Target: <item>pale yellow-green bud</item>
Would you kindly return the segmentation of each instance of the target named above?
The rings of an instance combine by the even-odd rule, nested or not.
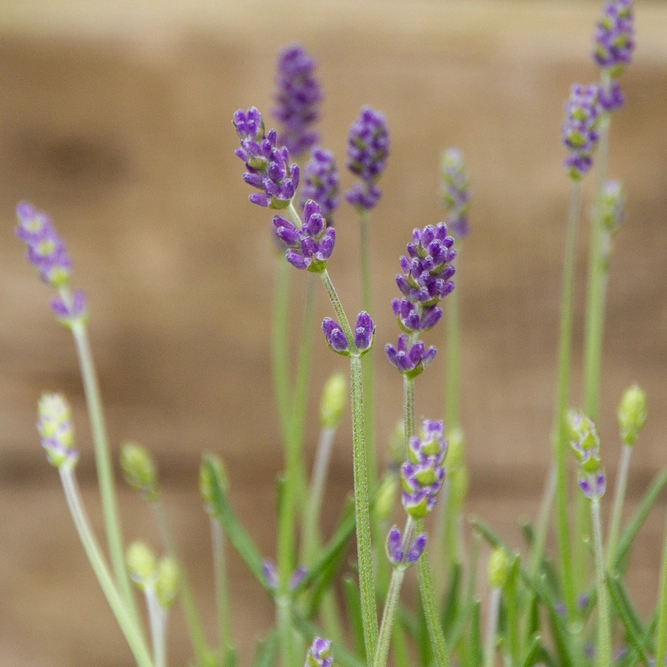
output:
[[[76,465],[79,456],[74,446],[74,437],[70,406],[63,394],[53,393],[55,394],[43,394],[38,405],[38,416],[37,427],[42,445],[46,451],[48,461],[57,468],[65,467],[72,468]]]
[[[406,454],[405,436],[404,421],[399,419],[389,437],[389,465],[394,467],[399,468],[405,460]]]
[[[168,556],[161,559],[157,566],[156,579],[155,588],[159,604],[165,609],[170,607],[175,600],[180,584],[180,579],[178,566],[175,560]]]
[[[509,574],[510,558],[504,548],[498,546],[491,554],[488,563],[488,577],[489,585],[493,588],[501,588],[505,583]]]
[[[621,437],[625,445],[631,446],[636,442],[639,432],[643,427],[647,417],[647,411],[646,396],[643,390],[636,384],[626,390],[619,405],[617,414]]]
[[[205,505],[206,511],[212,514],[216,498],[215,489],[218,485],[224,494],[227,490],[227,477],[225,467],[223,461],[218,456],[212,455],[206,455],[200,468],[200,480],[199,478],[200,493]]]
[[[462,428],[456,427],[449,432],[447,437],[448,445],[446,460],[446,465],[448,474],[453,470],[463,464],[465,453],[465,440]]]
[[[463,464],[451,470],[447,465],[447,476],[449,480],[450,488],[450,497],[454,507],[460,510],[463,506],[469,487],[469,476],[467,466]]]
[[[346,377],[343,373],[337,372],[330,376],[326,382],[323,389],[320,405],[320,420],[322,428],[336,429],[341,422],[344,410],[347,403],[348,390]]]
[[[399,489],[399,482],[397,476],[393,474],[386,474],[382,480],[376,498],[374,509],[376,516],[380,521],[384,521],[389,518],[394,507]]]
[[[154,555],[150,548],[143,542],[134,542],[128,548],[126,552],[126,560],[127,566],[131,579],[136,583],[140,590],[144,590],[145,586],[152,584],[155,576],[156,568],[156,560]]]
[[[153,459],[149,452],[143,447],[136,443],[125,443],[121,450],[120,463],[124,478],[129,485],[143,494],[149,502],[154,502],[158,497],[158,486],[157,469]]]

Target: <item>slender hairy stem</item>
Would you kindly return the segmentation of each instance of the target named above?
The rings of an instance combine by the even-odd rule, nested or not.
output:
[[[161,607],[158,601],[156,592],[153,587],[147,587],[145,591],[145,595],[149,619],[153,652],[153,656],[155,667],[166,667],[166,610]]]
[[[208,650],[197,608],[187,572],[183,566],[175,546],[164,509],[162,503],[158,500],[150,503],[158,528],[164,546],[169,555],[173,558],[177,565],[179,575],[180,597],[182,604],[190,638],[198,667],[205,667],[207,663]]]
[[[656,665],[664,665],[665,658],[667,657],[667,524],[666,522],[665,533],[660,580],[660,590],[658,604],[658,621],[657,625],[658,629],[656,644]]]
[[[302,559],[305,566],[310,566],[316,558],[319,545],[318,528],[321,504],[330,460],[331,451],[336,431],[334,428],[325,427],[321,429],[311,480],[311,484],[305,508],[303,539],[304,546]]]
[[[446,316],[445,320],[446,328],[445,404],[445,422],[448,433],[459,426],[459,411],[460,397],[459,393],[460,359],[459,301],[460,281],[458,277],[456,289],[448,295],[446,306]],[[460,244],[457,251],[457,278],[460,274],[461,250]]]
[[[231,614],[229,600],[224,534],[221,524],[210,516],[210,525],[212,540],[217,609],[218,615],[219,653],[221,662],[226,660],[227,653],[232,644]]]
[[[367,466],[370,492],[374,492],[377,482],[375,445],[374,412],[374,377],[373,364],[374,354],[372,349],[362,360],[362,367],[365,393],[364,399],[367,457]],[[370,252],[371,248],[370,241],[368,212],[363,210],[360,214],[361,275],[362,293],[362,309],[372,315],[372,278]]]
[[[349,322],[327,270],[325,269],[320,275],[326,291],[336,315],[337,320],[340,325],[354,352],[354,336]]]
[[[273,315],[272,339],[273,384],[280,426],[283,442],[287,442],[289,429],[290,401],[288,342],[289,298],[290,267],[283,257],[279,257],[277,263]]]
[[[371,659],[375,654],[377,644],[378,632],[374,577],[372,559],[368,480],[367,475],[363,399],[363,384],[361,366],[361,360],[353,355],[350,359],[351,375],[351,395],[353,418],[353,459],[355,506],[357,542],[357,554],[359,570],[360,591],[366,655]]]
[[[590,501],[593,533],[596,579],[598,598],[597,606],[598,610],[598,635],[596,655],[598,667],[609,667],[612,663],[611,640],[611,624],[608,595],[606,584],[605,563],[603,549],[599,498],[595,497]]]
[[[98,479],[110,561],[119,590],[135,623],[140,623],[128,573],[125,566],[123,540],[115,490],[113,470],[97,376],[85,324],[78,320],[71,326],[80,366],[92,434]],[[67,303],[71,303],[71,294],[64,287],[60,292],[61,298]]]
[[[445,589],[445,557],[448,553],[448,540],[449,534],[448,513],[448,508],[452,499],[450,479],[446,477],[442,488],[439,493],[439,499],[433,511],[434,519],[433,521],[432,542],[435,546],[432,556],[434,564],[434,577],[435,595],[438,600],[442,599]]]
[[[493,667],[496,648],[496,636],[499,610],[500,606],[501,591],[499,587],[493,587],[490,594],[487,622],[484,650],[484,667]]]
[[[610,521],[609,533],[607,547],[607,568],[611,571],[614,566],[614,556],[616,549],[627,484],[627,478],[632,447],[624,444],[622,448],[620,461],[615,486],[615,490],[612,513]]]
[[[282,594],[276,598],[276,611],[277,617],[276,622],[279,634],[281,659],[282,667],[291,667],[295,664],[293,652],[292,630],[290,600],[288,595]]]
[[[124,635],[139,667],[154,667],[147,647],[139,626],[135,622],[126,605],[115,586],[98,544],[91,529],[81,501],[79,490],[73,470],[61,465],[59,472],[67,503],[80,539],[93,570]]]
[[[557,532],[561,566],[561,572],[565,601],[568,617],[571,622],[577,613],[575,588],[573,583],[572,562],[570,547],[568,512],[567,438],[566,417],[569,389],[572,325],[572,302],[576,232],[579,214],[580,186],[579,182],[573,182],[571,188],[569,212],[565,246],[564,267],[562,291],[557,391],[555,416],[556,434],[554,445],[556,465],[556,488]]]
[[[376,653],[373,663],[373,667],[385,667],[387,660],[394,624],[395,615],[399,600],[400,591],[406,568],[402,565],[393,568],[382,617]],[[402,544],[403,552],[407,554],[414,532],[414,527],[413,520],[408,516],[403,536]]]

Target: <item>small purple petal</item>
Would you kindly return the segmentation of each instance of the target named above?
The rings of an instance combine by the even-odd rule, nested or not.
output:
[[[427,537],[425,533],[422,533],[415,539],[409,549],[405,560],[408,565],[412,565],[417,562],[417,561],[423,553],[427,543]]]
[[[272,560],[266,559],[262,566],[262,571],[266,582],[269,588],[274,590],[277,589],[278,585],[277,573],[275,565]]]

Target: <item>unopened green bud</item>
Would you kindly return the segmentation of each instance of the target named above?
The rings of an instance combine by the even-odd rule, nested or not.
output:
[[[322,428],[336,429],[340,424],[347,401],[348,390],[346,377],[343,373],[337,372],[330,376],[326,382],[323,389],[320,405],[320,420]]]
[[[388,519],[395,505],[396,500],[399,488],[398,478],[393,474],[387,474],[382,480],[378,490],[374,508],[376,516],[380,522]]]
[[[168,556],[161,559],[157,566],[155,587],[159,604],[165,609],[170,607],[175,600],[180,584],[180,579],[178,566],[175,560]]]
[[[463,432],[461,428],[458,427],[451,430],[448,434],[448,447],[446,461],[448,474],[459,466],[463,464],[465,452],[465,441]]]
[[[134,542],[128,548],[126,552],[126,561],[128,570],[131,578],[137,585],[142,592],[146,585],[152,585],[156,570],[156,560],[154,554],[146,544],[142,542]]]
[[[216,495],[215,490],[217,485],[225,494],[227,490],[227,477],[223,461],[218,456],[212,455],[206,455],[203,460],[200,469],[200,492],[205,505],[206,510],[209,514],[213,514],[213,508],[215,504]]]
[[[509,572],[510,558],[504,548],[498,547],[492,552],[488,562],[488,577],[489,585],[493,588],[500,588],[505,584]]]
[[[647,411],[646,396],[643,390],[636,384],[626,390],[619,405],[617,414],[621,437],[625,445],[631,446],[636,442],[639,432],[643,427],[647,417]]]
[[[126,443],[122,448],[120,458],[120,463],[124,478],[131,487],[141,492],[149,502],[154,502],[158,497],[157,469],[153,459],[149,452],[143,447],[136,443]]]

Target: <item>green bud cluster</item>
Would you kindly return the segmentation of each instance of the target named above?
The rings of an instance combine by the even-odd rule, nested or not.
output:
[[[643,427],[647,417],[647,410],[646,395],[640,387],[636,384],[626,390],[619,405],[617,414],[621,438],[625,445],[632,446],[636,442],[639,432]]]
[[[600,454],[600,442],[594,422],[588,417],[580,412],[570,411],[567,417],[570,443],[571,449],[579,466],[585,473],[592,474],[597,472],[600,468],[601,463]]]
[[[180,577],[177,563],[172,557],[166,556],[158,561],[150,548],[144,542],[134,542],[128,548],[126,554],[126,562],[129,573],[132,580],[143,593],[154,591],[160,605],[165,610],[173,604],[178,591]]]
[[[488,581],[491,588],[502,588],[506,581],[509,573],[510,561],[510,557],[504,548],[498,547],[492,551],[488,562],[487,571]]]
[[[154,502],[159,498],[157,469],[154,460],[148,451],[143,447],[136,443],[127,443],[121,448],[120,463],[124,478],[131,487],[141,492],[149,502]]]

